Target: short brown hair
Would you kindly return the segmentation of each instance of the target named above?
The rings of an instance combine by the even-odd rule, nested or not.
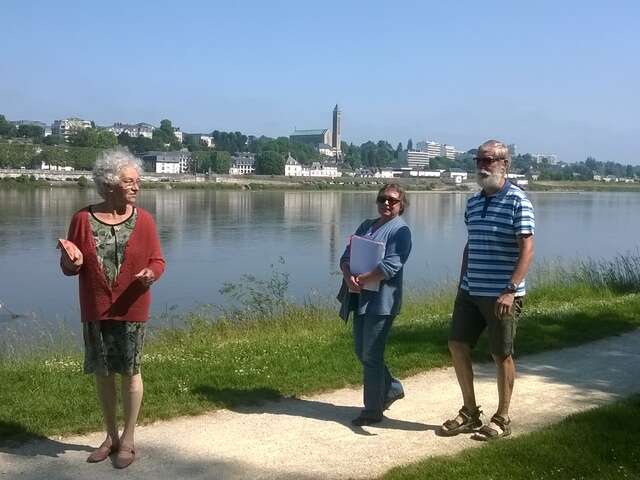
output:
[[[395,190],[399,195],[399,199],[401,200],[400,215],[404,213],[405,208],[409,206],[409,202],[404,189],[400,184],[396,183],[387,183],[389,184],[384,184],[382,188],[378,191],[378,196],[389,190]]]

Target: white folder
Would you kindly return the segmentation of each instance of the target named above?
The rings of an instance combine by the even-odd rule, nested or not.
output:
[[[351,238],[350,261],[350,269],[352,274],[356,276],[362,274],[370,272],[378,266],[384,257],[385,249],[385,243],[368,239],[360,236],[353,235]],[[373,291],[379,291],[380,281],[373,281],[365,284],[362,289]]]

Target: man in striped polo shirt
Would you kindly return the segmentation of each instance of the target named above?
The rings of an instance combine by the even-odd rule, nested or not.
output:
[[[515,366],[512,356],[517,321],[525,292],[525,277],[533,258],[534,248],[534,214],[532,205],[523,191],[506,179],[511,160],[506,144],[490,139],[478,148],[476,159],[477,182],[483,189],[468,200],[465,215],[468,232],[468,239],[463,255],[459,289],[454,308],[449,339],[449,346],[464,404],[456,417],[443,423],[438,434],[448,436],[475,431],[473,438],[480,440],[499,438],[511,434],[510,419],[508,413],[515,377]],[[488,424],[482,426],[480,407],[476,403],[473,380],[471,351],[486,326],[488,330],[490,349],[497,368],[497,380],[499,401],[497,410]]]

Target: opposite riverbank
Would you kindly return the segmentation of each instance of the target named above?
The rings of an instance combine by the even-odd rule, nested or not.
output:
[[[260,305],[248,303],[238,310],[216,318],[196,313],[188,314],[186,329],[162,329],[146,346],[144,359],[145,401],[140,420],[141,424],[183,415],[193,415],[220,408],[284,397],[305,395],[360,384],[360,368],[352,351],[350,328],[338,319],[334,308],[310,305],[302,306],[290,305],[276,298],[269,300],[268,292],[259,292],[266,295]],[[632,330],[640,326],[640,258],[621,257],[614,262],[584,265],[572,271],[545,275],[546,280],[527,295],[525,312],[520,321],[516,350],[521,355],[572,346]],[[60,350],[34,351],[22,357],[6,355],[0,359],[0,406],[0,443],[5,444],[43,436],[87,432],[101,429],[101,421],[92,378],[83,374],[80,352]],[[386,358],[395,374],[405,377],[451,364],[446,344],[453,292],[423,293],[408,299],[392,330]],[[477,362],[490,359],[484,342],[475,353]]]
[[[146,173],[142,176],[144,189],[203,189],[226,190],[312,190],[359,191],[378,190],[384,183],[395,182],[402,184],[409,191],[428,191],[440,193],[451,192],[455,193],[476,191],[479,187],[472,181],[459,185],[445,183],[438,179],[394,178],[358,178],[354,177],[318,178],[250,175],[244,176],[216,175],[175,175]],[[68,172],[33,170],[0,170],[0,188],[51,188],[55,187],[74,188],[92,187],[91,172],[72,171]],[[640,192],[640,183],[581,181],[535,181],[524,187],[527,191],[543,192]]]

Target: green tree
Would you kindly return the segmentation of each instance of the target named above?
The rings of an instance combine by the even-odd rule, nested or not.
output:
[[[228,174],[232,163],[231,158],[231,154],[222,150],[217,152],[211,152],[212,162],[211,166],[212,170],[216,173],[224,174]],[[284,172],[284,166],[283,169]]]
[[[86,128],[77,131],[69,136],[68,141],[70,145],[79,147],[102,148],[110,148],[115,146],[118,144],[117,137],[111,132],[107,130],[90,128]]]
[[[164,150],[168,144],[168,148],[175,150],[179,149],[181,145],[175,135],[173,126],[171,121],[167,119],[162,119],[159,128],[153,130],[153,139],[156,145],[161,145]]]
[[[23,124],[18,127],[17,132],[17,137],[30,138],[41,140],[44,136],[44,130],[42,127],[35,125],[27,125]]]
[[[61,135],[55,134],[54,136],[53,134],[48,136],[43,139],[43,143],[46,145],[60,145],[65,143],[65,138]]]
[[[15,126],[8,121],[6,119],[4,115],[0,115],[0,135],[9,137],[14,136],[16,131]]]
[[[271,150],[267,150],[256,155],[256,159],[255,166],[257,174],[266,175],[284,175],[284,157],[280,153]]]

